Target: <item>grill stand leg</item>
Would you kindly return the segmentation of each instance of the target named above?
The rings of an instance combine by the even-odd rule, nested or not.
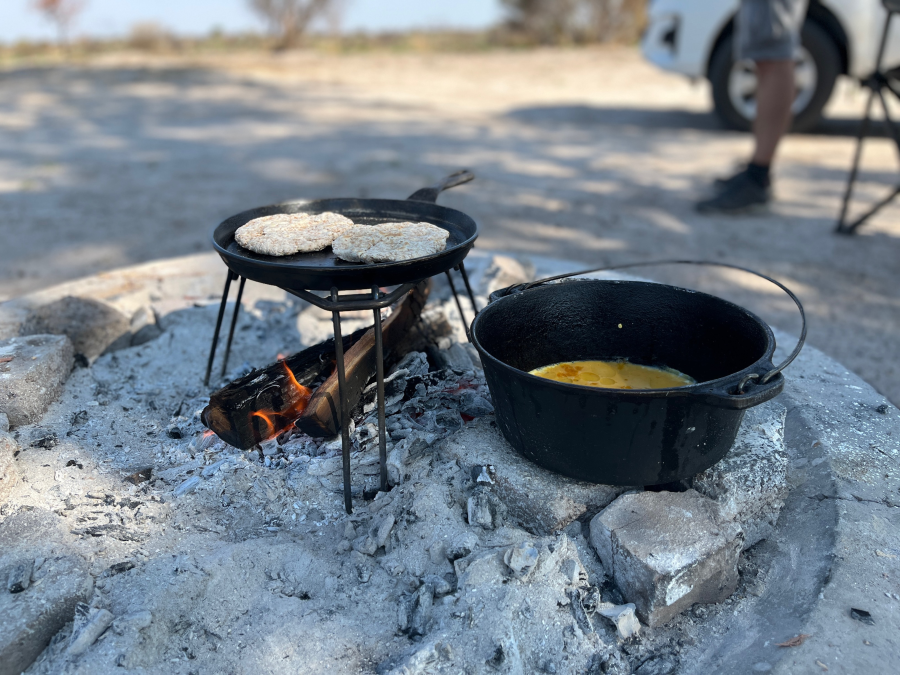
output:
[[[236,302],[232,318],[225,352],[220,375],[224,378],[226,373],[228,363],[235,329],[240,310],[242,297],[246,280],[246,277],[239,277],[240,281],[238,291]]]
[[[224,288],[211,347],[204,380],[204,386],[208,386],[213,363],[214,361],[218,340],[225,311],[229,292],[232,279],[237,276],[229,269]]]
[[[457,290],[449,270],[445,273],[447,278],[459,312],[460,318],[463,324],[467,340],[471,342],[468,325]]]
[[[343,488],[345,509],[348,514],[352,514],[352,504],[350,466],[350,445],[348,420],[349,414],[349,406],[346,397],[346,384],[344,354],[340,321],[340,314],[339,310],[333,310],[332,314],[339,390],[340,422],[342,441],[343,478]],[[338,299],[338,289],[333,287],[331,291],[332,302],[337,303]]]
[[[476,318],[478,314],[478,310],[476,300],[463,262],[460,262],[458,266],[461,275]]]
[[[380,475],[380,490],[384,492],[388,490],[387,470],[385,403],[384,364],[381,311],[379,307],[373,310],[374,318],[375,348],[376,358],[377,404],[378,420]],[[373,289],[373,297],[377,302],[380,294],[377,284]]]

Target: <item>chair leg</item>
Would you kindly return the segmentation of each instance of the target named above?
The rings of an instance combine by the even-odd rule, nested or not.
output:
[[[844,234],[851,234],[872,215],[892,200],[900,192],[900,187],[865,214],[850,224],[846,224],[846,218],[852,194],[853,185],[857,178],[863,142],[869,128],[872,103],[877,93],[882,103],[886,118],[886,123],[900,154],[900,135],[891,120],[882,89],[886,85],[884,76],[881,71],[882,64],[891,22],[895,12],[889,10],[886,16],[877,54],[875,71],[869,82],[871,89],[866,108],[865,116],[861,125],[852,167],[843,200],[841,212],[834,232]]]
[[[852,194],[853,185],[856,180],[860,161],[863,143],[864,139],[867,135],[870,123],[871,108],[876,92],[872,90],[867,102],[865,116],[860,126],[855,153],[844,196],[841,210],[835,232],[845,234],[852,234],[852,230],[847,227],[845,222]]]

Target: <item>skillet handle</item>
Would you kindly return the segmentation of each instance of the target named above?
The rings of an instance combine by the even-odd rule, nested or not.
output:
[[[433,186],[419,189],[406,199],[411,200],[435,203],[440,192],[453,187],[472,181],[476,177],[471,171],[463,169],[447,176]]]

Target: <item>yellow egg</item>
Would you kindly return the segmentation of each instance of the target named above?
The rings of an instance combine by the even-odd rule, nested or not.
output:
[[[559,363],[532,370],[530,374],[562,382],[602,388],[633,389],[664,389],[685,386],[696,383],[694,379],[687,375],[671,368],[645,366],[622,361],[579,361]]]

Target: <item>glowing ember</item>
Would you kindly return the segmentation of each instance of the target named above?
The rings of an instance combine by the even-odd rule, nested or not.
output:
[[[291,426],[307,407],[312,391],[300,384],[286,362],[282,358],[281,362],[284,368],[286,378],[290,385],[290,397],[285,408],[279,411],[269,410],[251,412],[251,418],[256,417],[262,420],[264,427],[260,429],[260,434],[265,440],[269,440]]]

